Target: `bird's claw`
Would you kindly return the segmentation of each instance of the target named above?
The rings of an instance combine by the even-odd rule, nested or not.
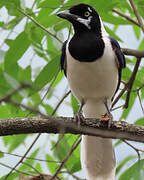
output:
[[[102,122],[107,122],[108,124],[108,128],[110,128],[112,124],[113,118],[112,114],[111,113],[107,114],[107,113],[103,115],[102,115],[100,119]]]

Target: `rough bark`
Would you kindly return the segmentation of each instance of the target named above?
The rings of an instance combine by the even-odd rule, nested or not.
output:
[[[54,134],[58,133],[63,134],[63,133],[82,134],[95,136],[99,136],[105,138],[122,139],[136,141],[140,142],[144,142],[144,127],[131,124],[126,123],[128,122],[120,121],[113,121],[110,128],[108,128],[108,126],[107,122],[102,122],[98,119],[87,119],[79,125],[75,122],[74,118],[68,117],[50,117],[44,118],[38,117],[35,117],[31,118],[18,118],[0,119],[0,136],[4,136],[17,134],[38,133],[54,133]]]

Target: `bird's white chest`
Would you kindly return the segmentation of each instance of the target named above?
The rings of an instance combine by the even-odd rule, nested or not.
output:
[[[105,98],[111,98],[113,95],[116,89],[118,81],[118,70],[116,66],[115,55],[111,47],[112,46],[109,46],[105,48],[103,56],[95,61],[96,62],[81,62],[76,60],[72,57],[68,51],[68,46],[66,50],[67,52],[67,76],[70,87],[72,91],[78,99],[80,102],[82,99],[86,100],[90,98],[96,98],[94,99]]]

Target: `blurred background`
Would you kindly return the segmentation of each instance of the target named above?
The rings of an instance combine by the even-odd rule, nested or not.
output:
[[[68,37],[70,27],[69,23],[56,17],[56,13],[60,10],[67,9],[71,6],[78,3],[85,3],[90,4],[100,13],[106,29],[109,34],[119,41],[122,48],[143,50],[144,44],[143,33],[140,27],[128,20],[112,10],[115,9],[137,21],[134,13],[130,6],[129,2],[124,0],[105,0],[107,1],[89,0],[80,1],[72,0],[7,0],[1,0],[0,5],[0,97],[2,97],[16,88],[23,82],[30,83],[34,88],[24,89],[11,97],[16,101],[29,107],[37,108],[38,110],[47,115],[51,115],[65,94],[69,91],[69,87],[67,81],[62,72],[59,72],[59,66],[60,52],[62,44]],[[41,134],[41,135],[26,156],[34,159],[24,159],[25,164],[21,163],[16,167],[17,171],[13,171],[8,177],[10,180],[18,178],[22,173],[23,176],[32,175],[38,175],[38,172],[46,174],[54,174],[59,166],[60,162],[64,159],[70,150],[77,136],[69,134],[65,135]],[[4,179],[11,170],[18,162],[31,145],[37,136],[37,134],[29,135],[17,135],[0,137],[0,178]],[[119,108],[113,111],[114,120],[122,120],[140,125],[144,125],[144,115],[143,106],[144,91],[142,87],[144,80],[144,64],[142,59],[137,75],[132,88],[134,90],[141,89],[138,91],[133,91],[130,97],[128,109]],[[140,163],[139,169],[137,163],[138,159],[138,155],[134,148],[119,140],[114,140],[115,152],[117,163],[117,180],[142,179],[144,172],[144,162]],[[80,147],[78,147],[66,163],[59,174],[60,179],[84,179],[84,174],[81,170],[80,159]],[[26,109],[15,106],[9,102],[2,102],[0,108],[0,118],[29,117],[37,116],[34,112],[30,112]],[[70,93],[60,105],[54,115],[57,116],[73,116],[78,108],[78,104],[75,98]],[[122,79],[124,82],[128,82],[134,68],[136,61],[136,57],[132,56],[126,56],[127,66],[123,72]],[[134,1],[134,2],[142,18],[144,17],[144,2],[141,0]],[[115,106],[118,107],[125,103],[126,91]],[[133,146],[144,150],[144,145],[140,143],[130,142]],[[118,93],[125,87],[122,82]],[[30,18],[31,16],[40,26],[36,25]],[[142,160],[144,154],[140,152]],[[42,29],[43,25],[48,32]],[[71,37],[74,31],[71,30]],[[23,172],[29,173],[27,175]],[[18,170],[22,172],[20,174]]]

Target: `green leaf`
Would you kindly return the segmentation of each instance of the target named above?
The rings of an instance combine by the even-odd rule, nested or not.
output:
[[[19,24],[23,18],[23,15],[22,17],[20,13],[20,16],[13,19],[4,25],[4,29],[9,30],[13,29],[13,28]],[[16,10],[16,12],[17,12],[17,11]]]
[[[122,42],[122,41],[111,29],[106,26],[105,27],[105,28],[108,34],[117,40]]]
[[[54,21],[57,21],[56,15],[51,15],[52,10],[51,9],[43,8],[42,8],[39,13],[37,17],[36,16],[36,21],[47,28],[51,26],[56,22]]]
[[[73,94],[71,94],[71,101],[73,112],[74,115],[78,112],[79,108],[79,104],[77,100]]]
[[[144,40],[143,38],[140,44],[139,43],[139,48],[137,49],[142,50],[143,50],[144,44]]]
[[[141,118],[137,120],[134,124],[137,125],[144,126],[144,118]]]
[[[51,115],[52,114],[54,110],[53,107],[48,104],[43,104],[43,106],[45,109],[47,113],[47,115]]]
[[[0,158],[3,158],[4,157],[4,153],[0,151]]]
[[[49,8],[49,9],[53,8],[51,9],[55,8],[55,10],[57,6],[58,7],[61,3],[61,1],[57,0],[54,1],[50,0],[45,0],[37,2],[37,4],[38,8],[45,7]]]
[[[122,143],[124,141],[120,140],[117,140],[114,145],[116,147]]]
[[[81,170],[81,165],[80,158],[78,159],[76,159],[72,165],[72,168],[70,170],[71,173],[73,173],[77,172]],[[67,160],[70,161],[71,164],[73,162],[71,160]],[[68,165],[68,167],[69,167],[69,166]]]
[[[34,93],[31,97],[31,98],[33,102],[33,104],[32,102],[33,106],[36,106],[41,103],[41,98],[39,94],[40,93],[35,92],[37,93]]]
[[[17,36],[15,40],[11,40],[10,44],[9,42],[10,47],[8,51],[6,52],[5,59],[5,72],[6,72],[11,75],[11,76],[16,77],[18,73],[18,66],[17,62],[24,54],[30,45],[30,42],[26,33],[24,32],[21,33]]]
[[[8,12],[8,14],[12,16],[16,16],[20,14],[19,13],[16,9],[16,7],[20,7],[20,0],[0,0],[0,7],[1,7],[5,6],[7,8]]]
[[[66,21],[62,20],[60,21],[54,25],[54,29],[56,32],[62,30],[62,29],[67,27],[68,29],[70,27],[69,23]]]
[[[0,106],[0,118],[13,118],[20,117],[24,117],[30,112],[25,110],[24,110],[18,107],[14,106],[13,105],[9,103],[6,103]]]
[[[20,68],[19,69],[18,76],[19,74],[19,81],[23,83],[24,82],[31,83],[31,75],[32,71],[31,73],[31,68],[29,65],[28,67],[24,69]]]
[[[3,27],[5,23],[4,22],[4,21],[0,21],[0,27],[4,28]]]
[[[115,16],[109,13],[110,14],[105,14],[102,19],[104,21],[111,24],[118,25],[125,25],[132,24],[132,23],[126,20],[125,20],[122,18],[118,16]]]
[[[8,92],[10,92],[8,91],[12,88],[10,86],[7,82],[4,76],[4,74],[2,68],[0,68],[0,96],[2,96],[6,94]]]
[[[43,38],[46,33],[47,32],[45,32],[40,28],[31,22],[29,22],[26,26],[26,33],[27,33],[29,38],[34,46],[36,45],[34,44],[38,45],[41,45],[41,42]]]
[[[55,46],[54,47],[53,38],[51,36],[47,36],[47,50],[46,50],[48,55],[51,57],[54,57],[57,52],[57,50]]]
[[[56,172],[57,169],[59,164],[58,164],[54,162],[47,162],[47,166],[49,170],[52,174]],[[47,154],[46,156],[46,160],[53,161],[55,161],[53,157],[51,155]]]
[[[58,82],[59,84],[64,76],[64,73],[63,72],[61,73],[60,71],[55,81],[52,86],[53,87],[57,86],[58,84]]]
[[[128,81],[130,77],[132,72],[130,68],[128,67],[124,68],[124,70],[122,72],[122,78],[125,82],[129,82]]]
[[[0,51],[0,63],[3,63],[5,55],[5,51],[1,50]]]
[[[0,108],[0,118],[10,118],[11,116],[11,114],[7,106],[1,105]]]
[[[4,72],[4,76],[8,84],[14,89],[18,88],[20,85],[20,83],[14,78],[8,74]]]
[[[140,39],[141,31],[140,27],[139,27],[135,25],[131,26],[133,27],[133,30],[138,41]]]
[[[16,6],[20,6],[20,0],[1,0],[0,3],[1,4],[5,5],[9,4],[12,5],[12,4]]]
[[[33,158],[31,159],[27,159],[23,162],[29,163],[27,164],[33,165],[35,162],[34,158],[36,158],[37,154],[38,154],[40,149],[38,147],[34,152],[33,151],[29,157],[29,158]],[[21,167],[20,165],[19,170],[26,171],[32,171],[33,169],[29,166],[28,166],[25,164],[21,164]]]
[[[20,85],[20,83],[16,80],[18,79],[13,78],[13,77],[6,73],[4,73],[4,77],[9,85],[10,85],[12,89],[17,89]],[[26,97],[27,95],[27,93],[24,89],[20,91],[17,93],[23,97]]]
[[[57,71],[58,73],[59,65],[59,61],[60,57],[59,55],[57,56],[50,61],[42,70],[37,77],[34,82],[34,86],[36,87],[41,88],[53,79],[56,74]]]
[[[11,173],[8,177],[7,179],[6,177],[7,175],[1,177],[1,180],[5,180],[5,178],[8,180],[15,180],[18,176],[19,178],[19,173],[15,172],[17,173]]]
[[[130,155],[132,156],[128,156],[123,160],[119,163],[116,169],[116,174],[118,174],[122,168],[123,168],[125,164],[129,162],[129,161],[134,159],[136,157],[134,156]]]
[[[91,0],[89,2],[94,8],[95,6],[95,9],[99,12],[103,12],[104,14],[104,10],[106,12],[113,10],[111,9],[117,6],[116,5],[120,2],[117,0],[101,0],[96,2]]]
[[[143,180],[144,174],[144,169],[143,171],[144,167],[144,159],[139,161],[138,161],[133,165],[129,168],[123,173],[120,175],[119,180]]]
[[[66,163],[68,171],[72,173],[76,172],[80,170],[81,170],[80,155],[80,144],[74,151]],[[73,144],[78,136],[74,135],[66,135],[67,139],[67,141],[70,147],[74,146],[73,145]]]
[[[133,105],[135,102],[137,96],[136,93],[131,93],[129,101],[129,105],[127,109],[124,109],[124,110],[121,117],[120,116],[120,120],[125,119],[127,118],[133,106]],[[124,101],[126,98],[126,93],[123,97]]]
[[[43,171],[42,167],[41,167],[40,163],[37,163],[35,167],[38,171],[42,173]]]
[[[143,0],[137,0],[139,1],[135,1],[135,5],[136,3],[138,7],[138,10],[141,16],[144,18],[144,11],[143,13],[144,4]]]
[[[54,155],[59,159],[57,160],[61,160],[60,161],[64,159],[69,152],[70,151],[70,147],[67,141],[67,139],[65,135],[61,138],[61,135],[59,135],[58,141],[60,142],[58,143],[56,148],[54,148]],[[52,143],[54,147],[55,143],[55,142],[53,141]]]
[[[7,136],[3,137],[3,141],[6,146],[8,146],[8,150],[9,148],[8,152],[12,152],[14,150],[22,144],[23,144],[25,140],[28,135],[14,135],[12,136]]]

